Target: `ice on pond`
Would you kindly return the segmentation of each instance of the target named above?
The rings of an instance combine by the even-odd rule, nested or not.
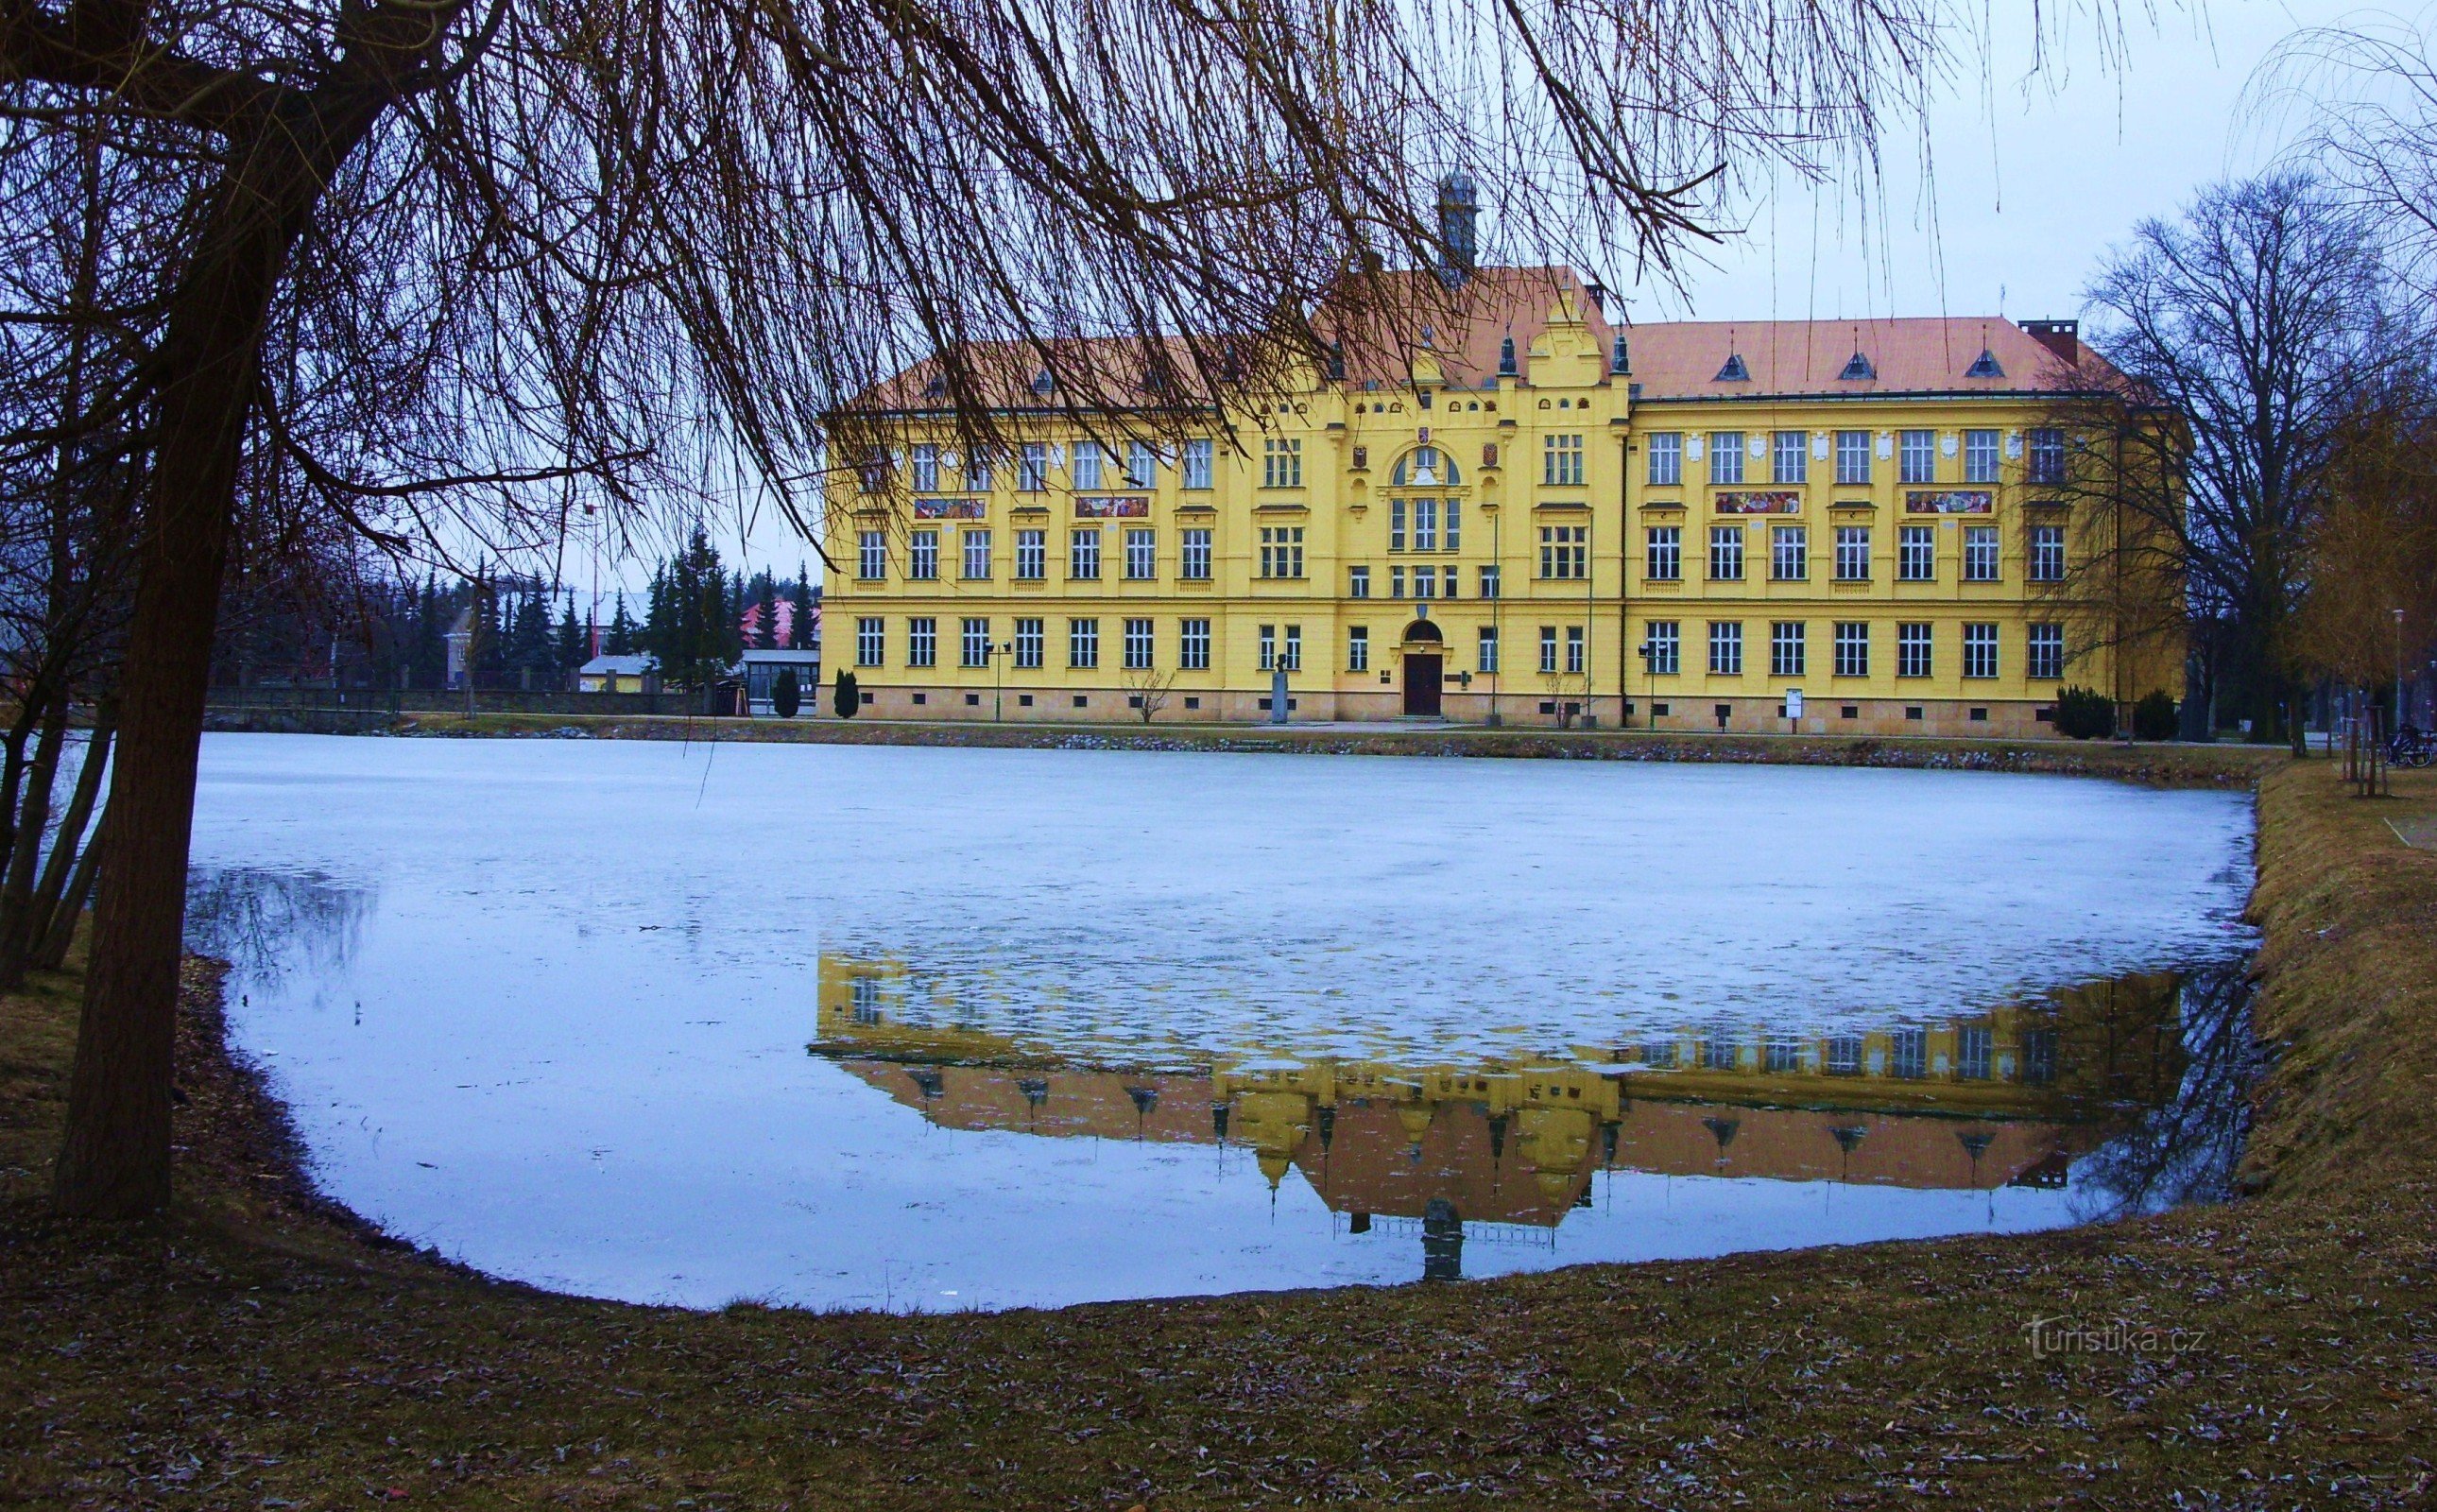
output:
[[[1618,764],[598,742],[457,742],[216,735],[205,742],[191,936],[237,963],[235,1032],[272,1066],[331,1193],[393,1231],[494,1273],[590,1293],[711,1306],[742,1296],[820,1306],[986,1307],[1356,1282],[2069,1222],[2205,1187],[2238,1131],[2239,1014],[2226,964],[2244,951],[2251,817],[2241,797],[1985,774]]]

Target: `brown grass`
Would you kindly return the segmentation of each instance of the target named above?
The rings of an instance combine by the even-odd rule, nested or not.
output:
[[[2407,1506],[2426,1503],[2437,1448],[2437,1251],[2430,1225],[2437,1128],[2437,856],[2398,845],[2382,818],[2437,802],[2437,778],[2398,779],[2403,804],[2355,801],[2316,764],[2271,773],[2261,786],[2261,1022],[2283,1054],[2264,1091],[2247,1201],[2099,1229],[1561,1272],[1482,1283],[1140,1303],[973,1317],[823,1316],[742,1307],[716,1315],[586,1302],[486,1282],[381,1247],[280,1180],[273,1110],[209,1048],[208,977],[190,979],[194,1042],[181,1139],[191,1148],[179,1212],[157,1224],[72,1229],[44,1218],[25,1174],[13,1178],[0,1238],[0,1498],[35,1505],[342,1506],[400,1500],[453,1506],[1271,1506],[1315,1500],[1472,1506],[1909,1506],[1929,1496],[1970,1506]],[[0,1021],[0,1159],[33,1170],[54,1130],[72,981],[9,1001]],[[2053,1316],[2186,1331],[2184,1351],[2032,1357],[2023,1325]]]

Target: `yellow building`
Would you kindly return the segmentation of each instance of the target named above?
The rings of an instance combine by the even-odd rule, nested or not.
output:
[[[1120,414],[1086,426],[1057,410],[1046,374],[1000,415],[1013,449],[983,464],[957,455],[950,414],[920,366],[865,401],[895,440],[831,499],[833,665],[854,672],[872,717],[1114,720],[1262,721],[1281,666],[1296,721],[1440,716],[1468,721],[1821,732],[2031,735],[2043,732],[2064,685],[2089,685],[2126,702],[2156,689],[2182,694],[2179,654],[2120,634],[2121,609],[2097,609],[2077,571],[2112,528],[2066,480],[2105,452],[2060,422],[2078,351],[2073,323],[1971,319],[1611,325],[1601,290],[1563,269],[1488,269],[1470,273],[1404,354],[1313,373],[1284,398],[1208,415],[1206,436],[1132,440]]]

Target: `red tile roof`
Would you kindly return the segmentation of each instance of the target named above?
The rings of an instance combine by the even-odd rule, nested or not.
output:
[[[2000,317],[1916,317],[1860,321],[1766,321],[1657,323],[1627,327],[1632,381],[1640,383],[1644,399],[1744,397],[1762,396],[2010,392],[2060,387],[2072,370],[2059,356],[2017,325]],[[1718,381],[1721,369],[1739,354],[1750,375],[1747,381]],[[1840,378],[1856,352],[1867,358],[1876,376],[1866,378]],[[1998,376],[1968,376],[1985,350],[1995,360]]]

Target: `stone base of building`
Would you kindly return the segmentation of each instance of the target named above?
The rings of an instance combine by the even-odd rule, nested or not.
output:
[[[1497,725],[1515,729],[1620,729],[1739,734],[2025,739],[2053,737],[2053,704],[2045,701],[1807,697],[1799,720],[1787,718],[1782,698],[1673,694],[1657,698],[1516,692],[1447,692],[1436,720],[1407,715],[1401,694],[1296,689],[1289,694],[1289,724],[1345,723]],[[1121,688],[998,690],[865,685],[863,717],[894,720],[1113,723],[1145,723],[1140,694]],[[1267,724],[1272,718],[1268,691],[1170,689],[1151,712],[1148,724]],[[816,707],[807,699],[807,714],[833,718],[826,688]]]

